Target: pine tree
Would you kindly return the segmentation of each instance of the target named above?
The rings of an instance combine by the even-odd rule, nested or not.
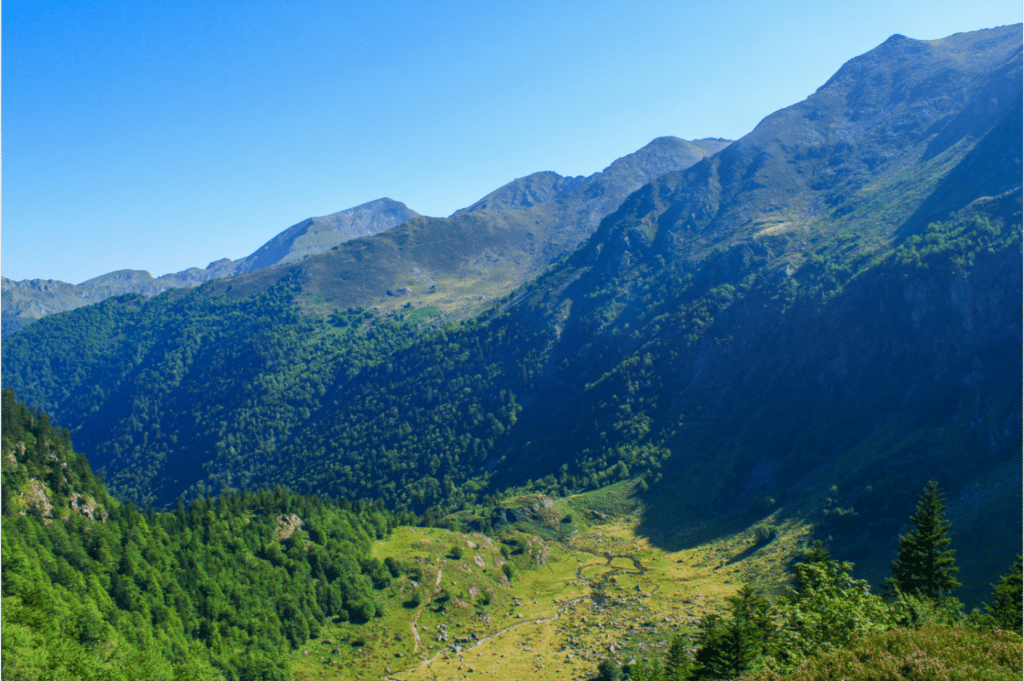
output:
[[[672,639],[664,661],[664,672],[663,677],[665,681],[684,681],[689,678],[692,670],[692,664],[689,659],[686,650],[686,646],[687,640],[681,635],[676,635]]]
[[[757,594],[748,586],[744,586],[738,593],[728,599],[731,618],[727,619],[716,613],[708,613],[703,617],[697,639],[698,649],[695,656],[696,678],[702,681],[710,679],[731,679],[756,669],[762,659],[773,654],[778,635],[774,620],[774,610],[767,599]]]
[[[885,590],[890,593],[899,592],[914,594],[924,598],[935,599],[942,597],[961,585],[953,576],[959,569],[953,565],[955,550],[947,548],[951,541],[947,534],[951,523],[945,519],[945,498],[936,481],[929,481],[918,501],[915,514],[910,519],[915,528],[907,527],[907,534],[900,536],[900,545],[897,556],[889,568],[893,576],[886,579]]]
[[[607,659],[598,666],[598,679],[601,681],[619,681],[622,677],[621,669],[613,660]]]
[[[802,562],[806,564],[821,563],[825,563],[831,560],[831,555],[828,549],[826,548],[821,540],[815,540],[810,546],[805,549]]]
[[[1019,554],[1010,572],[1002,577],[999,584],[995,586],[994,595],[994,604],[986,607],[999,628],[1020,633],[1024,627],[1024,613],[1022,613],[1022,600],[1024,585],[1022,581],[1022,559]]]

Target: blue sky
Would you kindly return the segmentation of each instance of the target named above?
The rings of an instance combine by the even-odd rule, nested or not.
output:
[[[295,0],[291,2],[146,2],[8,2],[2,8],[2,275],[11,279],[52,278],[76,283],[119,268],[147,269],[155,276],[228,257],[239,259],[294,222],[388,196],[425,215],[448,215],[514,178],[545,169],[567,175],[590,174],[661,135],[738,138],[753,128],[761,118],[812,93],[846,61],[897,33],[923,39],[1022,21],[1020,1],[862,0],[855,2],[650,1],[384,2]]]

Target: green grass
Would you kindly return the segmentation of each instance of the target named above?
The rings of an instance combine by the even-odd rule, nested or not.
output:
[[[419,323],[432,318],[437,318],[441,317],[441,313],[439,307],[435,305],[431,305],[415,309],[405,315],[405,320],[411,323]]]
[[[788,582],[785,568],[809,535],[810,527],[796,520],[776,521],[776,536],[766,544],[758,541],[756,521],[741,532],[672,553],[656,547],[636,533],[635,502],[629,497],[633,482],[629,481],[562,500],[532,494],[505,501],[503,507],[536,509],[526,520],[498,529],[501,539],[434,528],[400,528],[373,548],[378,560],[391,558],[420,567],[424,578],[415,585],[407,576],[395,580],[378,594],[386,615],[365,624],[333,623],[291,658],[296,679],[388,677],[411,681],[461,677],[470,673],[501,680],[518,681],[528,678],[589,679],[615,643],[614,657],[622,663],[661,657],[672,634],[692,632],[704,611],[715,608],[748,581],[767,591],[778,591]],[[499,580],[502,539],[511,550],[515,573],[510,584]],[[551,530],[549,518],[560,522],[567,515],[572,516],[571,530],[559,534]],[[487,606],[471,594],[489,590],[493,593]],[[460,561],[448,557],[455,544],[465,547]],[[415,621],[423,645],[417,649],[410,629]],[[407,607],[414,594],[419,594],[419,605]],[[439,602],[439,588],[447,592],[448,600]],[[435,640],[447,630],[448,641]],[[469,520],[468,511],[456,515]],[[606,517],[594,516],[596,508]]]

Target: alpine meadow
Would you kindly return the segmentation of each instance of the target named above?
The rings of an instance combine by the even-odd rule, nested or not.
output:
[[[845,64],[807,99],[769,115],[739,140],[660,137],[589,177],[540,172],[514,180],[447,218],[427,217],[391,198],[300,221],[247,257],[155,278],[140,270],[116,271],[78,285],[52,280],[3,281],[2,383],[3,675],[12,679],[268,680],[337,678],[681,681],[687,679],[1020,679],[1022,672],[1022,145],[1022,25],[921,40],[896,35]]]

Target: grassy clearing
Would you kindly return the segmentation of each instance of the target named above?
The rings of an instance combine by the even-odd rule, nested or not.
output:
[[[379,600],[387,603],[385,615],[365,624],[333,623],[326,627],[320,642],[311,642],[293,656],[296,679],[382,677],[411,681],[433,679],[492,678],[518,681],[525,678],[592,679],[598,662],[611,656],[623,663],[661,657],[673,634],[691,632],[704,612],[717,607],[746,582],[773,593],[786,585],[785,567],[798,554],[811,529],[799,520],[781,521],[771,516],[741,532],[691,548],[668,553],[636,535],[636,521],[629,498],[630,483],[621,483],[596,492],[548,502],[533,494],[509,502],[507,506],[540,510],[523,521],[504,528],[503,541],[477,534],[462,534],[434,528],[401,528],[373,549],[380,561],[390,557],[418,567],[423,579],[402,576],[381,592]],[[512,581],[503,580],[503,544],[515,569]],[[774,531],[767,542],[759,524],[773,524]],[[455,545],[463,549],[460,560],[451,557]],[[572,524],[559,522],[567,515],[573,516]],[[556,519],[557,533],[551,526],[550,518]]]

